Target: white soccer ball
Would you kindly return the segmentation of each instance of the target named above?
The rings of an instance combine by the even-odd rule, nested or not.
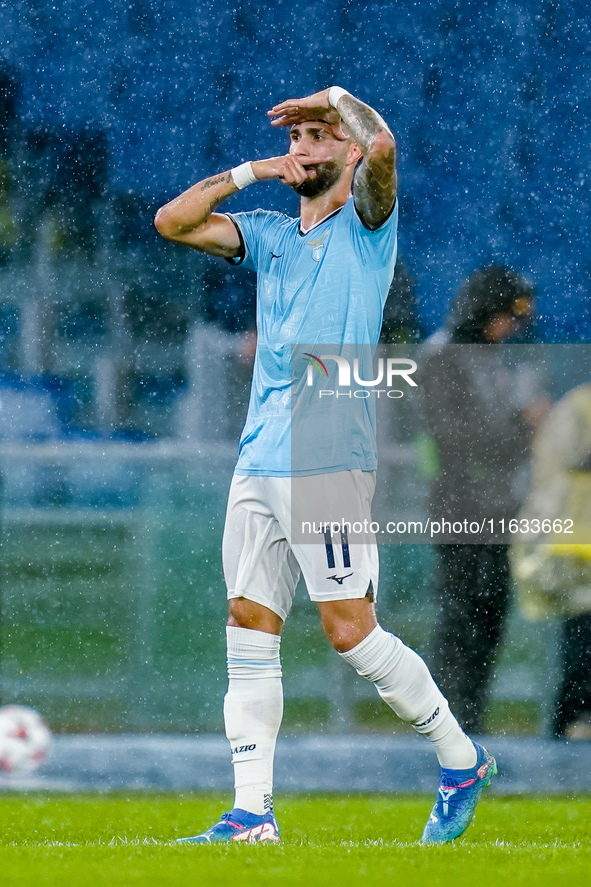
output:
[[[0,706],[0,773],[11,773],[16,774],[29,773],[36,769],[46,758],[51,744],[51,732],[46,722],[38,712],[29,707],[14,705]]]

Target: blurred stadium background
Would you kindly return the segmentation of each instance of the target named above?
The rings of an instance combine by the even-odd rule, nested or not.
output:
[[[545,342],[587,342],[591,334],[589,258],[590,19],[584,2],[383,2],[256,2],[238,8],[224,0],[191,4],[151,0],[64,2],[17,0],[0,6],[0,467],[2,475],[2,703],[16,701],[40,708],[57,731],[220,731],[224,675],[223,627],[225,606],[219,551],[225,501],[248,390],[254,303],[254,277],[161,241],[151,225],[155,208],[195,180],[249,158],[282,153],[285,136],[269,128],[264,112],[276,101],[338,82],[377,108],[394,128],[400,148],[401,257],[387,324],[391,341],[417,341],[437,327],[463,277],[491,260],[508,263],[535,280],[539,315],[529,339]],[[286,731],[391,729],[392,720],[366,686],[344,668],[321,638],[314,609],[301,593],[285,641]],[[532,734],[544,732],[555,679],[555,626],[528,625],[514,612],[498,666],[487,730]],[[434,614],[429,546],[391,546],[382,552],[381,614],[383,622],[427,657]],[[272,185],[240,195],[234,208],[264,205],[295,212],[294,195]],[[398,471],[414,472],[412,446],[404,439],[392,458]]]

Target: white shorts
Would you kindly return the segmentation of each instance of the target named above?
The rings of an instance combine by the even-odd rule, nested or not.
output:
[[[301,542],[302,534],[292,534],[292,485],[297,500],[311,483],[316,491],[314,498],[318,499],[318,490],[337,491],[336,501],[342,502],[337,510],[327,514],[324,507],[321,514],[324,520],[347,521],[348,515],[342,513],[342,503],[351,511],[351,500],[355,499],[351,521],[363,515],[370,522],[371,504],[375,487],[375,473],[356,469],[304,478],[234,475],[230,489],[223,540],[223,567],[228,599],[243,597],[263,605],[285,620],[289,613],[301,571],[311,600],[322,601],[363,598],[369,594],[377,595],[379,567],[377,546],[373,535],[366,533],[349,538],[346,522],[342,530],[324,528],[323,532],[314,531],[315,542]],[[337,493],[344,489],[348,493],[343,497]]]

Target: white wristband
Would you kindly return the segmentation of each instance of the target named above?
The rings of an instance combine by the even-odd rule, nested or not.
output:
[[[231,175],[236,187],[241,190],[259,180],[255,176],[251,162],[246,162],[230,170],[231,171]]]
[[[331,106],[336,110],[337,103],[340,98],[344,95],[349,95],[350,93],[346,90],[338,86],[334,86],[329,89],[328,99]]]

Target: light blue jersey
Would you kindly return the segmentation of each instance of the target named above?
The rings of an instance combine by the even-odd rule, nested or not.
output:
[[[313,447],[303,454],[298,451],[297,467],[292,459],[291,422],[292,348],[299,345],[314,346],[325,344],[377,345],[381,328],[383,309],[393,275],[396,256],[398,206],[378,229],[372,231],[362,224],[351,197],[344,206],[305,233],[300,229],[300,220],[265,210],[228,215],[237,226],[244,243],[245,257],[240,264],[257,272],[257,348],[247,420],[241,437],[236,474],[286,476],[293,474],[311,474],[351,469],[374,470],[377,464],[374,407],[368,400],[364,407],[364,418],[349,435],[344,428],[330,446]],[[317,346],[312,353],[321,353]]]

